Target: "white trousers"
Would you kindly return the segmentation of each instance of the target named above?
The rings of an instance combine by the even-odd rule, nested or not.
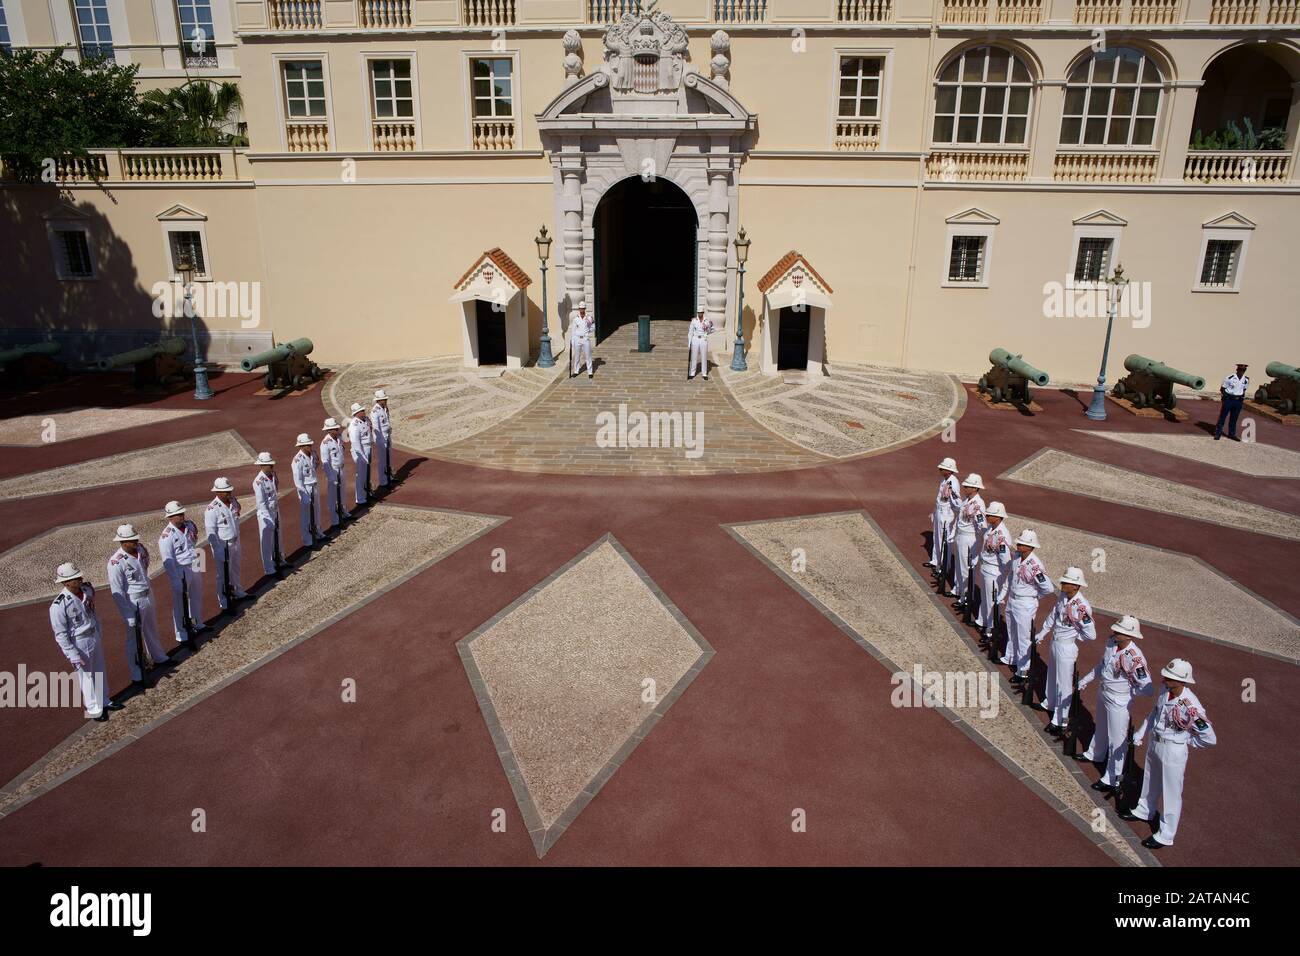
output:
[[[1118,785],[1128,747],[1127,731],[1130,718],[1130,707],[1131,695],[1126,695],[1121,699],[1108,690],[1104,685],[1099,688],[1096,718],[1096,729],[1091,742],[1084,754],[1085,758],[1092,761],[1106,760],[1106,765],[1101,778],[1102,782],[1114,786]]]
[[[156,665],[169,657],[159,641],[157,626],[157,611],[150,594],[142,597],[132,599],[141,623],[141,634],[146,651]],[[143,675],[137,656],[135,629],[129,622],[126,627],[125,650],[132,679],[141,680]]]
[[[376,432],[376,441],[373,455],[376,460],[376,475],[378,486],[386,487],[388,483],[387,475],[390,465],[390,445],[379,438],[380,433]]]
[[[369,475],[370,459],[359,456],[354,452],[352,456],[355,475],[355,503],[359,505],[367,502],[366,486]]]
[[[708,362],[708,337],[691,338],[689,347],[690,354],[688,375],[692,377],[697,373],[697,368],[703,371],[704,377],[708,376],[709,367]]]
[[[324,501],[320,512],[323,520],[321,531],[327,530],[340,520],[338,515],[341,511],[346,514],[342,507],[341,475],[325,471],[325,485],[326,489]]]
[[[108,701],[106,678],[106,666],[102,638],[96,634],[88,638],[76,638],[73,643],[86,662],[86,666],[77,671],[78,680],[85,716],[91,718],[100,716]]]
[[[217,539],[213,545],[213,559],[216,569],[218,602],[223,611],[227,609],[227,596],[226,567],[228,563],[233,594],[238,598],[245,597],[246,593],[241,584],[240,555],[240,542],[238,538],[228,542]]]
[[[1053,634],[1051,644],[1051,654],[1044,706],[1051,711],[1051,723],[1063,728],[1067,721],[1073,686],[1073,668],[1078,656],[1078,651],[1074,641],[1059,639]]]
[[[299,494],[300,527],[303,545],[309,548],[313,543],[312,526],[314,518],[316,522],[316,533],[320,534],[319,519],[315,517],[320,513],[317,505],[318,491],[318,485],[308,485],[308,495]]]
[[[265,575],[275,574],[275,556],[276,534],[275,519],[273,515],[259,511],[257,517],[259,532],[261,558]]]
[[[1007,601],[1006,620],[1009,644],[1008,657],[1001,662],[1014,665],[1016,673],[1023,675],[1028,673],[1031,642],[1034,634],[1034,619],[1038,610],[1038,601],[1032,598]]]
[[[954,590],[959,600],[966,600],[969,596],[966,594],[970,564],[976,553],[976,538],[973,530],[968,532],[957,532],[953,548]]]
[[[1001,574],[997,568],[991,569],[986,568],[981,560],[977,574],[980,585],[980,602],[975,622],[977,627],[989,632],[993,626],[993,606],[998,591]]]
[[[186,627],[186,611],[197,626],[202,626],[204,622],[202,607],[202,575],[191,565],[182,565],[179,573],[174,579],[169,573],[168,579],[171,586],[173,619],[175,637],[178,642],[186,640],[189,636]],[[188,594],[189,608],[185,607],[186,590]]]
[[[591,345],[589,339],[585,338],[581,340],[570,341],[571,363],[571,374],[577,373],[584,357],[587,371],[590,376],[593,371],[593,366]]]
[[[1140,799],[1132,813],[1140,819],[1149,820],[1158,806],[1160,811],[1160,826],[1153,839],[1165,845],[1172,845],[1180,820],[1183,787],[1188,751],[1187,744],[1162,741],[1151,739],[1149,743],[1144,763],[1144,776]]]

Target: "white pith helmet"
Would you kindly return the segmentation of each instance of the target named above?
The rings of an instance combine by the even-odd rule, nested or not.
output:
[[[374,399],[377,401],[386,401],[388,397],[385,390],[381,388],[376,390],[374,394]]]
[[[210,490],[214,492],[229,492],[233,493],[234,489],[227,477],[218,477]]]
[[[332,417],[325,418],[322,430],[325,431],[342,428],[341,427],[338,422]]]
[[[581,300],[578,304],[578,310],[584,310],[587,308],[587,304],[585,300]]]
[[[1132,615],[1124,615],[1116,624],[1112,626],[1112,632],[1138,639],[1143,639],[1143,635],[1140,628],[1140,623],[1136,617]]]
[[[350,414],[355,415],[359,412],[364,412],[364,406],[359,403],[355,402],[350,406]]]
[[[981,476],[977,473],[971,473],[962,483],[962,487],[970,487],[980,490],[984,489],[984,485]]]
[[[1192,665],[1184,659],[1173,659],[1161,672],[1162,676],[1175,681],[1189,685],[1194,684]]]
[[[178,515],[184,514],[185,509],[179,501],[173,500],[167,503],[164,510],[164,516],[168,518]]]
[[[1035,531],[1031,529],[1025,529],[1016,540],[1015,545],[1024,545],[1036,549],[1040,546],[1038,537]]]
[[[309,447],[313,445],[313,442],[310,438],[307,433],[301,433],[297,436],[296,443],[296,447],[308,446]]]
[[[56,571],[56,583],[61,584],[84,577],[72,562],[66,562],[59,565]]]
[[[255,464],[259,466],[272,465],[276,463],[269,452],[260,452],[255,460]]]
[[[1081,588],[1087,587],[1082,570],[1077,567],[1068,567],[1064,574],[1060,577],[1058,583],[1063,584],[1072,584],[1077,585]]]
[[[985,514],[989,516],[995,516],[1005,520],[1008,516],[1004,504],[999,501],[994,501],[987,506]]]
[[[136,532],[132,524],[127,524],[119,525],[114,540],[118,542],[135,541],[139,539],[139,535]]]
[[[946,457],[939,463],[938,468],[941,470],[950,472],[956,474],[958,470],[955,460],[951,457]]]

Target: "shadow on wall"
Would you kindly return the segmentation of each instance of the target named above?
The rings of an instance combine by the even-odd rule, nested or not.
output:
[[[179,304],[168,300],[155,307],[154,283],[170,281],[170,275],[140,275],[129,245],[115,230],[107,217],[92,203],[78,200],[73,192],[56,186],[8,184],[0,190],[0,246],[9,249],[5,269],[0,270],[0,346],[7,347],[48,340],[57,341],[64,347],[59,360],[71,365],[90,364],[96,359],[178,335],[191,344],[190,323]],[[200,346],[207,352],[211,336],[202,318],[196,318]],[[111,192],[100,193],[111,200]]]

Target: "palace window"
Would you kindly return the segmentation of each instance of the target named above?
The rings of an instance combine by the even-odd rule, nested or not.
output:
[[[54,249],[56,273],[59,279],[87,279],[95,277],[86,230],[81,227],[65,225],[53,228],[51,233]]]
[[[953,235],[951,241],[948,277],[949,283],[978,283],[983,281],[986,237],[981,235]]]
[[[286,108],[289,119],[323,118],[327,116],[323,70],[321,61],[284,61],[282,65]]]
[[[1200,282],[1201,287],[1220,288],[1235,288],[1237,267],[1239,261],[1242,244],[1239,240],[1207,240],[1201,271]]]
[[[1079,237],[1074,272],[1074,282],[1098,282],[1106,280],[1110,272],[1109,266],[1113,245],[1113,239],[1100,237]]]
[[[0,0],[0,54],[8,53],[12,50],[11,37],[8,26],[6,12],[4,8],[3,0]]]
[[[881,82],[884,60],[880,57],[844,56],[840,59],[838,102],[838,119],[878,119],[880,115]]]
[[[410,118],[414,117],[413,93],[411,75],[410,60],[377,59],[370,61],[373,115],[374,119]]]
[[[942,71],[936,85],[933,142],[940,144],[1024,145],[1027,141],[1028,123],[1032,99],[1032,82],[1028,68],[1018,56],[1005,49],[989,46],[970,48],[949,61]]]
[[[486,118],[513,117],[513,59],[506,58],[475,58],[471,59],[472,104],[474,119]]]
[[[168,229],[167,234],[172,272],[179,277],[180,272],[179,268],[182,257],[188,256],[194,267],[194,276],[198,279],[209,278],[202,232],[184,229]]]
[[[176,0],[177,19],[180,31],[182,55],[186,68],[214,67],[218,65],[210,0]]]
[[[112,59],[114,55],[111,30],[106,0],[75,0],[74,6],[77,23],[78,37],[82,58],[87,60],[101,58]]]
[[[1062,145],[1150,146],[1154,140],[1162,92],[1162,78],[1154,62],[1139,50],[1117,47],[1097,53],[1078,64],[1067,78],[1060,141]]]

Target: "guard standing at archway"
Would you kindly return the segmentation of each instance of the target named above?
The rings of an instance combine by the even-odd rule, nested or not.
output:
[[[593,367],[591,341],[595,333],[595,323],[594,316],[589,315],[586,310],[586,300],[578,302],[578,314],[572,317],[569,332],[569,339],[571,355],[571,378],[578,373],[580,363],[584,356],[589,379],[593,377]]]
[[[703,303],[697,307],[697,316],[691,320],[688,333],[689,359],[687,381],[693,379],[697,370],[697,363],[703,373],[703,377],[707,382],[709,369],[708,356],[708,336],[714,329],[713,321],[706,319]]]

